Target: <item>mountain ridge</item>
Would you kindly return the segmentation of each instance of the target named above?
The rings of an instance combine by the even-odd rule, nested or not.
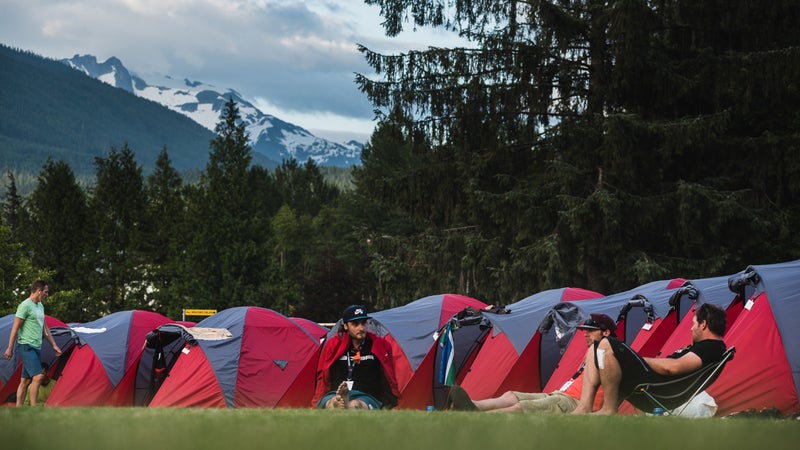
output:
[[[157,103],[136,96],[71,69],[59,61],[0,44],[0,158],[0,169],[18,173],[37,173],[49,159],[66,161],[78,177],[92,177],[96,158],[105,156],[112,148],[127,145],[134,151],[145,172],[153,168],[159,152],[166,147],[175,168],[179,170],[200,170],[206,165],[214,133],[187,117],[170,110]],[[271,162],[260,155],[254,163],[263,165]]]
[[[353,140],[343,143],[334,142],[315,136],[307,130],[261,111],[234,89],[219,89],[212,85],[186,78],[180,80],[168,75],[154,75],[142,76],[126,68],[120,59],[112,56],[100,63],[94,55],[76,55],[71,58],[59,60],[64,64],[89,76],[110,85],[155,102],[190,118],[207,129],[214,130],[226,101],[231,98],[237,103],[241,117],[250,136],[253,152],[260,154],[271,160],[279,161],[293,158],[301,162],[311,159],[317,164],[344,167],[360,164],[360,156],[363,144]]]

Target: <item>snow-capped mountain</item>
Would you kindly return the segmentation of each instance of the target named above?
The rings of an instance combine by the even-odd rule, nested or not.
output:
[[[233,89],[221,90],[198,81],[180,80],[167,76],[147,76],[147,80],[129,71],[118,58],[112,57],[100,64],[93,55],[77,55],[62,62],[101,81],[163,105],[192,119],[212,131],[218,122],[225,103],[230,96],[237,103],[241,117],[250,136],[253,151],[277,162],[292,158],[303,164],[309,157],[319,165],[346,167],[359,164],[363,144],[352,140],[343,144],[316,137],[303,128],[264,113]]]

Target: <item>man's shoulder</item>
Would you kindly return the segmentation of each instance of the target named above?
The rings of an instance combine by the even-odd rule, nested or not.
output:
[[[19,304],[17,309],[16,316],[24,319],[31,310],[35,309],[35,305],[33,301],[29,298],[26,299]]]
[[[726,350],[726,344],[720,339],[706,339],[692,344],[690,351],[698,355],[702,360],[704,365],[721,360]]]
[[[726,348],[724,341],[721,339],[704,339],[693,344],[692,347],[694,348],[699,347],[716,348],[714,349],[720,348],[724,351]]]

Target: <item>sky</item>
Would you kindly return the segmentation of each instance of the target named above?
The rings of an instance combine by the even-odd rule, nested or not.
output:
[[[0,43],[54,59],[90,54],[102,62],[114,55],[130,70],[147,80],[147,74],[159,74],[212,84],[221,90],[234,89],[264,112],[303,127],[320,137],[341,141],[352,138],[366,141],[374,127],[373,108],[354,82],[355,73],[376,76],[356,48],[357,43],[384,54],[394,54],[427,47],[457,45],[457,37],[443,30],[428,29],[404,32],[398,37],[388,38],[383,31],[378,7],[366,5],[359,0],[3,0],[0,22]]]

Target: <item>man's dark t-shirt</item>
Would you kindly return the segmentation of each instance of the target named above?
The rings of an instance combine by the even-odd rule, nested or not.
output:
[[[330,372],[331,386],[337,386],[348,378],[349,364],[353,369],[352,375],[353,383],[353,390],[357,390],[371,395],[378,399],[383,376],[381,366],[379,361],[372,352],[372,342],[368,337],[362,344],[359,351],[351,347],[349,350],[349,362],[347,353],[331,365]],[[355,358],[358,353],[359,357]]]

